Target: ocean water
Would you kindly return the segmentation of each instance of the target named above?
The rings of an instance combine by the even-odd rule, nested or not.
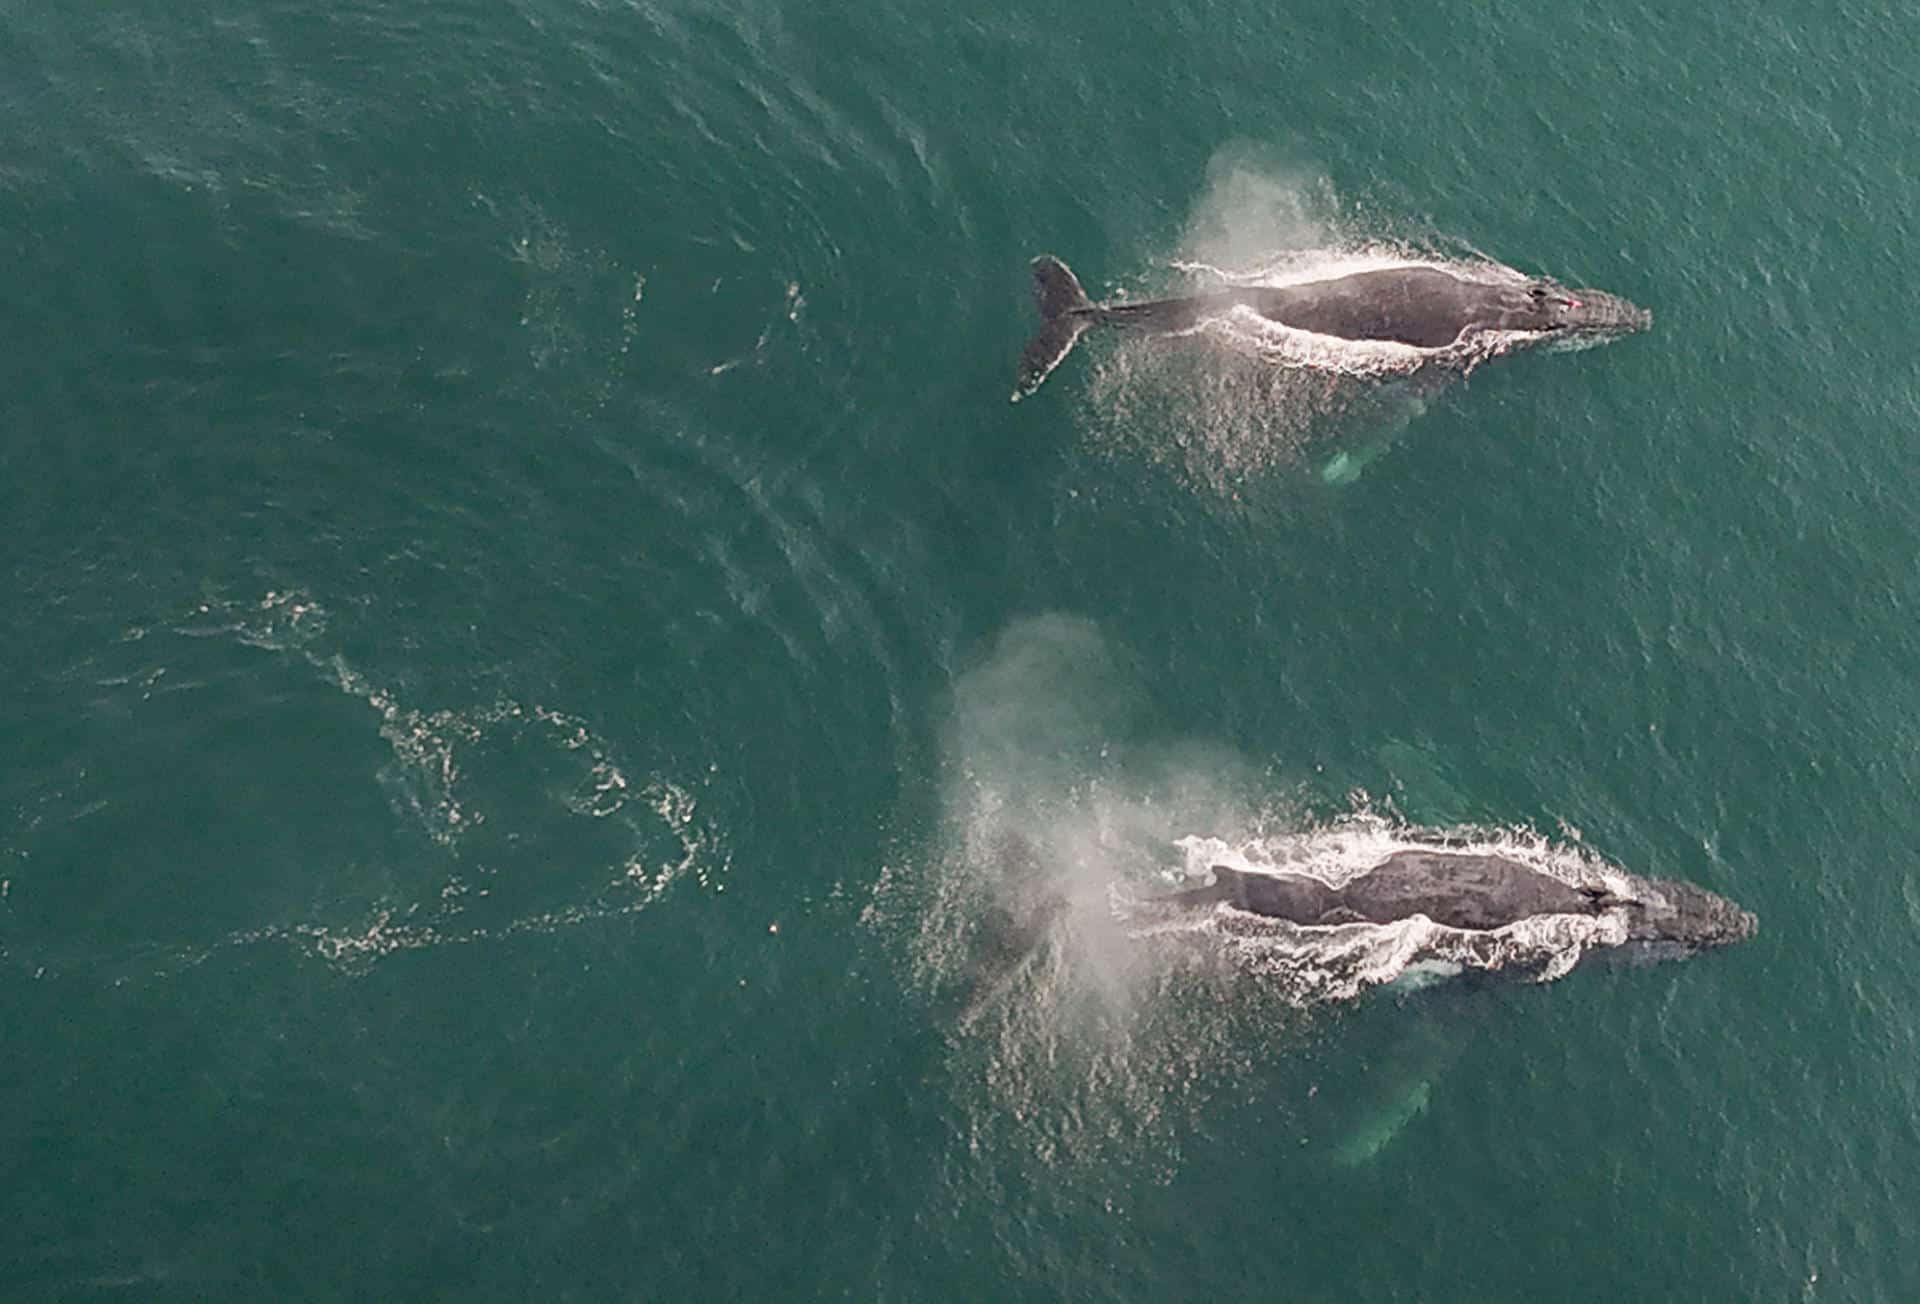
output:
[[[1911,125],[1920,115],[1914,16],[1854,0],[1724,10],[1653,5],[809,5],[768,0],[514,0],[502,5],[180,1],[0,7],[0,328],[0,1295],[8,1299],[1915,1299],[1919,1201],[1920,390]],[[1358,848],[1400,826],[1479,830],[1713,888],[1760,916],[1755,941],[1679,965],[1585,968],[1544,986],[1434,981],[1426,971],[1356,1000],[1304,1000],[1241,947],[1116,929],[1115,894],[1150,894],[1182,869],[1181,838]],[[1655,312],[1653,332],[1578,355],[1502,358],[1440,394],[1399,394],[1212,338],[1172,346],[1090,337],[1029,402],[1005,401],[1032,318],[1026,263],[1062,256],[1101,297],[1347,256],[1480,257],[1624,294]]]

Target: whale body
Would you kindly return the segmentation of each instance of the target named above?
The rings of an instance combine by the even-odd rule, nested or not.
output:
[[[1243,307],[1278,325],[1338,340],[1398,343],[1423,352],[1413,363],[1439,365],[1472,357],[1475,340],[1497,333],[1504,351],[1544,342],[1579,348],[1648,328],[1652,314],[1624,299],[1597,289],[1568,289],[1549,278],[1528,278],[1512,272],[1496,277],[1472,277],[1434,266],[1412,265],[1369,270],[1338,278],[1281,286],[1243,286],[1195,296],[1134,303],[1094,304],[1070,269],[1057,258],[1042,256],[1033,261],[1034,295],[1043,322],[1022,353],[1014,400],[1032,393],[1068,353],[1083,331],[1102,324],[1166,335],[1182,333]]]
[[[1337,885],[1308,873],[1290,871],[1254,872],[1216,864],[1212,884],[1156,899],[1155,905],[1167,909],[1228,908],[1312,928],[1335,928],[1347,925],[1391,925],[1421,917],[1459,937],[1493,937],[1531,921],[1571,916],[1607,924],[1587,933],[1589,948],[1621,948],[1663,959],[1747,940],[1757,933],[1756,917],[1727,899],[1688,883],[1613,872],[1604,886],[1571,883],[1520,861],[1496,854],[1416,849],[1399,851]],[[1497,947],[1474,948],[1496,959]]]

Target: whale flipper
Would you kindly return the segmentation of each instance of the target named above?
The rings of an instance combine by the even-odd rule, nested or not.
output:
[[[1057,258],[1043,255],[1032,262],[1035,301],[1043,323],[1023,350],[1017,385],[1011,397],[1013,402],[1032,393],[1068,353],[1081,333],[1098,320],[1092,303],[1071,270]]]

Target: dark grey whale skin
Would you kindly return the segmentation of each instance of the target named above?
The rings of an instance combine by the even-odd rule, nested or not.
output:
[[[1203,295],[1137,303],[1095,304],[1069,268],[1055,257],[1043,256],[1033,261],[1034,294],[1042,325],[1023,350],[1014,399],[1032,393],[1061,360],[1085,330],[1101,324],[1163,334],[1178,333],[1241,305],[1280,325],[1338,339],[1393,342],[1428,350],[1443,350],[1480,332],[1509,332],[1532,341],[1591,342],[1648,329],[1652,314],[1624,299],[1597,289],[1568,289],[1549,278],[1477,280],[1431,266],[1406,266],[1366,271],[1339,278],[1279,287],[1237,287]]]
[[[1446,348],[1468,332],[1494,330],[1545,334],[1576,330],[1617,332],[1641,327],[1645,313],[1627,302],[1597,290],[1569,291],[1549,280],[1491,283],[1465,279],[1437,268],[1416,266],[1363,272],[1332,280],[1281,287],[1248,287],[1188,298],[1094,307],[1093,311],[1104,324],[1179,331],[1236,306],[1248,306],[1261,316],[1288,327],[1348,340],[1392,341],[1426,349]]]
[[[1445,927],[1487,932],[1542,915],[1588,915],[1623,912],[1627,923],[1627,942],[1678,948],[1684,952],[1747,940],[1758,931],[1755,917],[1728,900],[1691,884],[1624,875],[1629,889],[1621,894],[1570,885],[1521,863],[1497,855],[1421,850],[1400,851],[1338,888],[1308,874],[1252,873],[1216,865],[1214,884],[1159,899],[1168,906],[1211,906],[1222,902],[1248,912],[1310,926],[1362,923],[1389,924],[1421,914]]]

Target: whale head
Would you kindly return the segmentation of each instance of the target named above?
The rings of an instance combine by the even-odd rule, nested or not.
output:
[[[1546,336],[1542,342],[1556,349],[1581,349],[1649,329],[1652,319],[1651,313],[1624,298],[1596,289],[1568,289],[1550,278],[1538,278],[1527,282],[1524,301],[1506,314],[1505,328]]]
[[[1648,883],[1648,889],[1627,905],[1628,944],[1641,943],[1662,952],[1688,954],[1705,948],[1724,946],[1748,940],[1757,933],[1757,917],[1728,899],[1689,883],[1663,879]]]

